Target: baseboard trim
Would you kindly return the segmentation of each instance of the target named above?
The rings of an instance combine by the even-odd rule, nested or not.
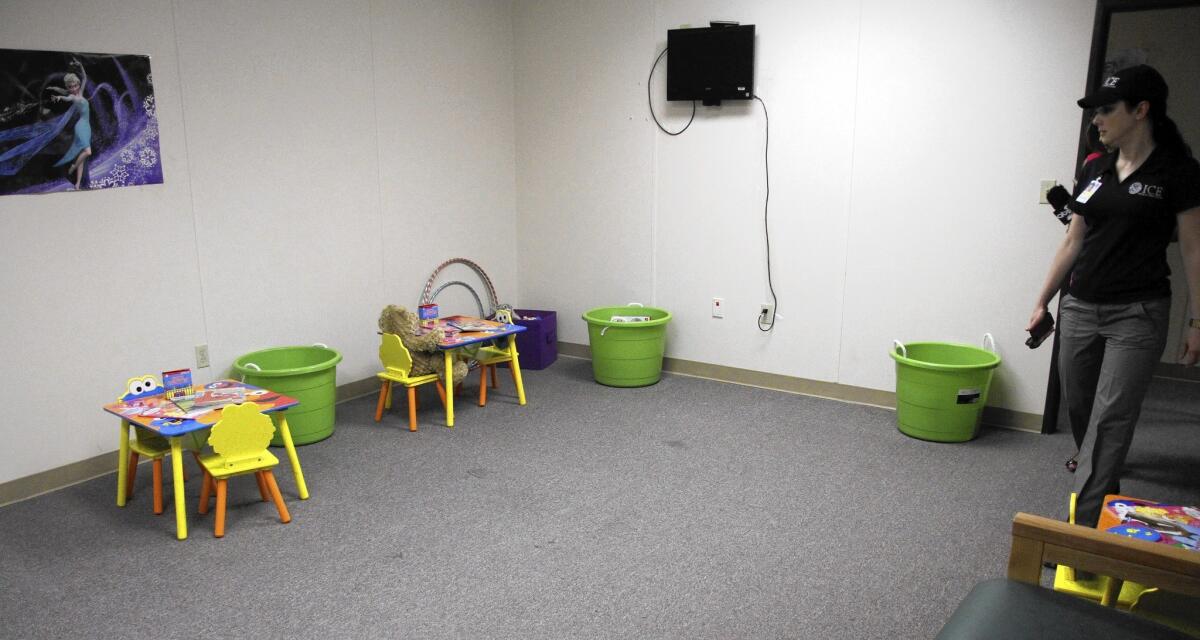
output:
[[[103,454],[0,484],[0,507],[27,499],[111,473],[117,469],[117,450]]]
[[[664,361],[664,371],[676,374],[878,407],[895,410],[895,393],[891,392],[822,381],[667,357]],[[0,484],[0,507],[21,501],[115,472],[117,468],[116,450]],[[983,423],[989,426],[1041,433],[1042,415],[986,406],[983,417]],[[376,393],[378,389],[378,380],[372,377],[339,385],[336,389],[336,402],[340,403]],[[1160,365],[1159,375],[1190,380],[1200,380],[1200,369],[1171,365]],[[558,341],[557,346],[559,355],[591,360],[590,346]]]
[[[896,400],[894,392],[860,387],[694,361],[665,357],[662,370],[672,373],[755,387],[895,410]],[[984,425],[1036,433],[1041,433],[1042,415],[994,407],[985,407],[982,421]],[[564,342],[558,342],[558,354],[591,360],[590,346]]]
[[[18,502],[115,472],[118,465],[118,452],[114,450],[84,460],[72,463],[0,484],[0,508]],[[336,404],[378,392],[378,380],[373,377],[336,386]]]
[[[378,393],[380,386],[380,379],[373,377],[340,385],[336,389],[336,403],[340,403],[368,395]]]

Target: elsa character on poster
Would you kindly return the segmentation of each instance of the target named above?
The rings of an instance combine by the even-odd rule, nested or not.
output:
[[[158,125],[148,56],[111,54],[84,54],[0,49],[0,194],[39,194],[163,183]]]
[[[86,71],[82,80],[74,72],[68,72],[63,77],[65,89],[57,87],[47,87],[56,94],[50,99],[54,102],[72,102],[68,113],[74,113],[73,141],[66,153],[54,166],[59,167],[69,162],[71,163],[67,170],[68,179],[73,178],[75,189],[88,188],[88,184],[86,168],[87,160],[92,154],[91,142],[90,107],[88,100],[82,95],[82,89],[86,81]],[[75,60],[74,64],[82,71],[82,64]]]
[[[82,63],[76,58],[69,66],[73,70],[62,75],[64,87],[50,85],[44,86],[44,92],[53,94],[47,102],[44,98],[38,108],[39,122],[0,131],[0,176],[13,176],[18,174],[34,156],[53,143],[64,130],[71,126],[72,138],[71,145],[66,152],[52,167],[59,168],[69,164],[65,173],[76,189],[88,188],[86,161],[92,154],[91,105],[83,95],[87,75]],[[69,107],[61,114],[48,119],[40,119],[54,115],[46,102],[53,104],[69,102]]]

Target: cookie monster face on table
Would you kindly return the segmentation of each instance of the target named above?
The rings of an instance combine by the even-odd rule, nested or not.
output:
[[[143,399],[163,393],[163,388],[155,376],[148,374],[135,377],[129,379],[126,384],[126,391],[118,400],[125,402],[132,400]]]

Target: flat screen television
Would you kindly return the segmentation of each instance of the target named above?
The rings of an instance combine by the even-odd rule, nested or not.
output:
[[[753,98],[755,25],[732,25],[703,28],[673,29],[668,31],[667,74],[667,101],[700,100],[706,105],[717,105],[723,100],[748,100]]]

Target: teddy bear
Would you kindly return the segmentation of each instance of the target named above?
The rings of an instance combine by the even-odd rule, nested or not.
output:
[[[411,375],[416,376],[435,373],[444,380],[445,372],[445,358],[442,352],[438,351],[437,347],[444,334],[441,328],[422,334],[417,334],[418,320],[416,315],[399,305],[388,305],[381,313],[378,323],[380,331],[398,335],[401,341],[408,350],[413,362]],[[455,357],[452,369],[453,383],[456,387],[467,375],[468,369],[467,363]]]

